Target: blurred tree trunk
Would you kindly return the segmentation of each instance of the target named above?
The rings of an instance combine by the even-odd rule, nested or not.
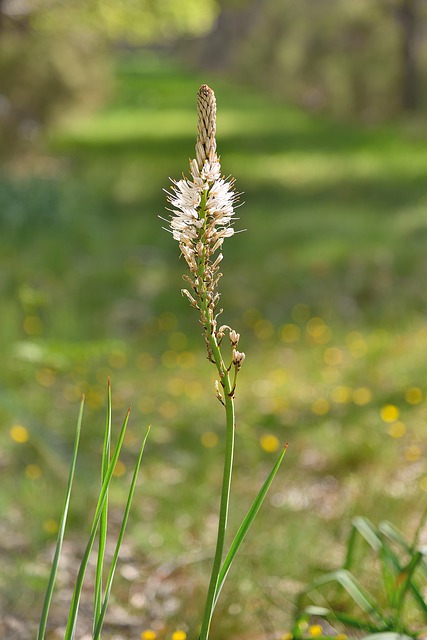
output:
[[[401,31],[401,54],[402,76],[402,108],[406,111],[415,111],[419,105],[419,85],[417,63],[417,38],[418,32],[417,23],[419,18],[418,11],[418,0],[400,0],[396,13]]]

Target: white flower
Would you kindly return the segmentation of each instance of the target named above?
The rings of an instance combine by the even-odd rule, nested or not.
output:
[[[200,172],[196,160],[190,160],[190,171],[193,181],[185,178],[178,181],[172,180],[172,194],[168,193],[168,199],[173,208],[170,220],[170,228],[174,238],[180,243],[182,252],[192,272],[196,269],[194,255],[201,255],[201,251],[196,246],[199,242],[206,243],[206,252],[210,256],[220,247],[224,238],[230,237],[235,233],[231,225],[234,212],[233,206],[237,196],[232,188],[233,182],[220,177],[220,167],[219,160],[211,163],[207,160]],[[205,200],[205,208],[201,209],[202,195]],[[191,253],[184,251],[183,247],[191,249]]]

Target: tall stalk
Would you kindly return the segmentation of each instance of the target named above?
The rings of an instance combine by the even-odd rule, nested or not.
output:
[[[233,179],[228,180],[221,176],[221,167],[216,151],[216,102],[214,92],[206,85],[201,85],[198,94],[198,132],[196,146],[196,158],[190,161],[191,179],[172,180],[172,193],[168,191],[168,199],[172,207],[170,217],[167,221],[173,236],[177,241],[191,273],[183,276],[190,285],[190,291],[184,288],[182,292],[199,312],[209,360],[215,365],[218,375],[216,383],[216,396],[225,409],[225,453],[216,546],[200,632],[199,640],[208,640],[212,617],[223,584],[235,556],[247,533],[283,460],[286,450],[285,446],[257,495],[230,545],[228,552],[223,560],[228,515],[235,440],[235,422],[234,401],[237,377],[245,359],[245,353],[236,350],[241,336],[227,325],[218,326],[217,320],[222,311],[218,306],[220,295],[217,290],[218,283],[222,275],[218,269],[224,255],[220,252],[225,238],[233,235],[234,206],[238,196],[235,192]],[[228,334],[228,356],[223,355],[223,338]]]
[[[225,440],[225,454],[216,547],[199,640],[207,640],[211,621],[217,597],[218,578],[221,570],[228,514],[234,451],[235,429],[234,399],[237,375],[245,358],[245,354],[237,350],[240,335],[226,324],[218,328],[217,318],[223,312],[218,307],[219,296],[217,288],[220,277],[219,266],[223,257],[220,251],[225,238],[233,235],[234,205],[238,196],[233,189],[234,181],[222,178],[219,159],[216,153],[216,101],[214,93],[207,85],[201,85],[197,98],[198,120],[196,150],[196,158],[190,161],[191,179],[184,178],[173,182],[172,192],[167,195],[173,207],[169,223],[172,234],[177,241],[190,270],[184,277],[191,286],[191,292],[185,288],[182,293],[188,298],[192,306],[199,311],[209,360],[216,366],[218,377],[216,384],[216,394],[225,410],[226,425]],[[227,332],[229,337],[229,363],[224,358],[221,350],[223,338]]]

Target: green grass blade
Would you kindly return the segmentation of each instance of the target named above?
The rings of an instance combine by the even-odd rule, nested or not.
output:
[[[123,518],[112,561],[106,585],[104,598],[99,616],[96,621],[96,625],[94,631],[93,640],[98,640],[101,632],[108,604],[110,594],[121,545],[123,539],[134,494],[137,479],[147,438],[151,429],[149,426],[142,443],[138,459],[134,471]]]
[[[411,547],[409,543],[405,540],[397,528],[393,525],[386,521],[384,521],[379,524],[379,529],[381,532],[387,539],[396,544],[409,553],[411,552]]]
[[[416,568],[425,573],[426,568],[425,559],[422,551],[413,551],[411,547],[407,544],[396,529],[388,523],[382,522],[379,527],[384,536],[403,547],[411,555],[411,559],[407,567],[403,567],[395,552],[384,542],[383,549],[383,553],[387,554],[389,563],[394,567],[394,579],[390,586],[389,597],[393,608],[400,608],[399,599],[401,596],[406,597],[406,590],[410,590],[414,599],[425,615],[427,615],[427,603],[422,593],[413,578]],[[396,586],[396,580],[403,575],[403,581],[401,581],[399,587]],[[417,556],[416,562],[412,565],[414,557]]]
[[[401,582],[397,591],[396,604],[396,619],[400,619],[405,598],[412,585],[412,593],[414,586],[412,580],[413,575],[422,558],[422,553],[419,551],[414,553],[408,565],[403,570],[401,574]],[[423,609],[426,614],[427,606],[423,598],[424,604]]]
[[[130,408],[126,416],[120,433],[119,438],[102,485],[96,508],[88,541],[78,573],[73,594],[65,633],[64,640],[73,640],[75,634],[75,630],[83,582],[88,563],[89,558],[97,531],[102,512],[103,506],[117,461],[120,453],[126,431],[130,413]]]
[[[367,518],[363,517],[357,517],[353,519],[353,525],[359,533],[371,547],[374,551],[379,552],[383,544],[381,538],[379,537],[377,529],[374,526]]]
[[[108,492],[107,492],[101,515],[99,530],[99,539],[94,591],[94,607],[93,630],[95,629],[96,621],[100,616],[103,594],[102,589],[104,560],[107,536],[108,518]],[[111,391],[111,383],[108,378],[107,404],[107,411],[104,435],[101,469],[101,485],[106,475],[110,458],[111,438],[111,418],[112,414]]]
[[[269,488],[280,467],[287,450],[287,444],[283,449],[280,455],[261,488],[248,512],[239,528],[222,565],[219,575],[215,593],[214,606],[215,607],[221,590],[235,556],[256,516],[263,502]]]
[[[361,640],[413,640],[413,636],[409,636],[392,631],[387,631],[385,632],[377,633],[368,636],[364,636]]]
[[[341,611],[336,611],[323,607],[309,605],[304,610],[304,615],[321,617],[331,623],[338,622],[346,626],[365,631],[374,632],[383,630],[383,625],[379,626],[363,620],[358,619],[353,616]]]
[[[83,396],[80,406],[80,409],[77,424],[73,451],[66,491],[66,496],[61,516],[55,551],[47,589],[43,605],[38,633],[37,640],[44,640],[48,616],[56,579],[57,572],[65,531],[73,482],[77,458],[81,429],[83,414],[84,402],[85,400]]]
[[[346,556],[343,568],[347,570],[351,570],[353,563],[355,555],[355,549],[357,542],[358,530],[354,525],[354,521],[353,521],[348,539]]]
[[[340,569],[335,571],[329,572],[313,580],[306,590],[304,590],[304,594],[317,589],[332,582],[336,582],[343,587],[354,601],[364,612],[368,614],[374,619],[387,627],[389,620],[383,614],[376,604],[375,601],[366,590],[361,587],[351,573],[344,569]]]
[[[397,579],[402,570],[402,567],[397,557],[389,547],[385,540],[379,553],[379,557],[381,564],[381,572],[384,586],[389,604],[391,609],[395,608],[395,603],[398,592],[397,587]]]

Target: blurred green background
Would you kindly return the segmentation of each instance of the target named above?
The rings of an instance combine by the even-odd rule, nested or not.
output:
[[[279,637],[288,630],[296,591],[317,572],[340,562],[352,515],[391,520],[410,537],[426,505],[427,331],[426,313],[427,241],[427,5],[417,0],[251,0],[73,1],[40,0],[36,3],[0,0],[0,347],[3,361],[0,370],[0,636],[15,639],[33,637],[64,491],[80,397],[87,396],[80,464],[53,628],[61,626],[96,495],[108,376],[112,379],[114,419],[118,427],[132,402],[131,430],[113,494],[113,515],[118,519],[136,448],[148,424],[153,424],[109,619],[110,638],[136,638],[148,626],[167,633],[178,627],[196,634],[214,541],[223,448],[223,415],[214,393],[214,370],[206,360],[198,317],[180,293],[185,266],[175,242],[162,228],[168,177],[179,178],[193,156],[196,132],[195,95],[204,81],[216,91],[218,106],[218,146],[224,173],[234,175],[243,202],[236,227],[247,230],[226,241],[221,288],[224,322],[239,331],[247,359],[240,376],[237,400],[237,447],[230,530],[235,530],[271,466],[279,446],[289,440],[288,458],[224,588],[211,638]],[[90,623],[90,605],[82,615],[82,633]]]

